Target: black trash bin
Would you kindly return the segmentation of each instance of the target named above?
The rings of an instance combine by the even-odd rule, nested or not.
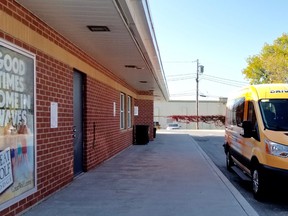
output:
[[[157,128],[155,126],[153,129],[153,138],[156,138],[156,134]]]
[[[135,131],[136,140],[135,144],[142,145],[147,144],[149,141],[149,125],[136,125],[135,127],[136,133]]]

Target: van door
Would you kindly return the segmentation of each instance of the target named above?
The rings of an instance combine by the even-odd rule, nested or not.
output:
[[[250,160],[246,162],[249,164],[245,164],[245,166],[250,168],[250,161],[252,157],[253,149],[254,148],[260,145],[260,138],[259,131],[258,122],[260,119],[257,122],[257,119],[254,104],[252,101],[248,101],[248,107],[247,120],[250,121],[251,121],[253,130],[253,137],[249,138],[245,138],[245,157]]]

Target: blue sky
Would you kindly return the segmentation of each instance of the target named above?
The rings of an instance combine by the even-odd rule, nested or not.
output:
[[[218,100],[219,97],[227,97],[231,92],[248,83],[241,71],[246,68],[247,64],[246,59],[250,56],[259,54],[265,43],[271,44],[284,33],[288,33],[288,15],[287,11],[288,5],[288,0],[237,0],[157,0],[149,0],[149,4],[157,40],[166,77],[168,84],[171,99],[178,99],[195,100],[196,94],[196,58],[205,67],[203,75],[200,75],[199,88],[199,93],[209,97],[200,97],[199,99]]]

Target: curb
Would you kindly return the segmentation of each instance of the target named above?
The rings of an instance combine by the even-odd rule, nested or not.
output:
[[[247,201],[242,195],[233,185],[225,176],[214,163],[210,158],[202,149],[199,145],[193,138],[190,134],[189,136],[190,136],[193,143],[194,143],[201,154],[205,159],[208,163],[212,169],[221,180],[226,186],[232,194],[248,216],[259,216],[259,215],[255,210]]]

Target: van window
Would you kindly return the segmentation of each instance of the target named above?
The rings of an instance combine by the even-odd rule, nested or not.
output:
[[[259,102],[263,123],[264,124],[266,129],[280,131],[287,131],[288,129],[288,99],[268,99],[270,100],[264,99],[266,100],[260,100]]]
[[[248,104],[248,113],[247,120],[250,121],[251,121],[254,135],[253,137],[257,140],[260,141],[260,137],[259,132],[258,124],[255,111],[253,102],[251,101],[249,101]]]
[[[236,115],[235,113],[236,117],[236,124],[239,126],[241,126],[243,121],[244,111],[244,100],[245,102],[244,98],[242,99],[241,99],[238,101],[237,102],[235,105],[236,105],[235,109]]]
[[[251,101],[249,101],[248,104],[248,116],[247,120],[252,122],[252,125],[255,125],[257,121],[256,118],[256,116],[253,102]]]
[[[242,98],[238,98],[229,102],[227,105],[227,123],[231,125],[236,125],[241,126],[243,121],[244,111],[244,105],[245,99],[244,97]]]

